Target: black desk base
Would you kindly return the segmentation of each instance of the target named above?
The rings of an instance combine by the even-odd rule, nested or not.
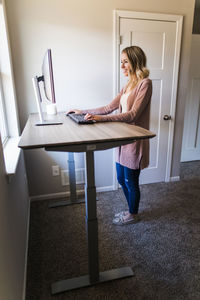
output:
[[[81,199],[76,199],[74,200],[70,199],[66,200],[62,200],[51,203],[47,206],[50,208],[54,208],[64,206],[76,204],[85,203],[85,198],[79,198]],[[98,198],[96,198],[96,201],[98,201]]]
[[[85,202],[85,198],[80,198],[82,199],[78,199],[72,200],[73,199],[63,200],[57,201],[49,204],[48,207],[50,208],[54,208],[64,206],[70,205],[83,203]]]
[[[76,191],[76,179],[75,168],[74,153],[70,152],[68,154],[68,159],[69,177],[70,195],[70,199],[57,201],[53,203],[49,204],[49,208],[53,208],[75,204],[84,203],[85,201],[85,197],[78,199]]]
[[[68,291],[79,288],[91,286],[96,284],[114,280],[123,278],[127,277],[131,277],[135,275],[130,267],[123,267],[121,268],[114,269],[99,273],[99,280],[93,283],[90,282],[90,278],[89,275],[82,276],[56,282],[52,284],[52,294],[62,293],[63,292]]]
[[[133,276],[133,272],[130,267],[126,267],[115,269],[110,270],[103,272],[99,272],[99,265],[98,242],[98,225],[96,203],[96,192],[94,170],[94,150],[87,150],[85,153],[85,197],[86,219],[86,227],[88,250],[88,275],[83,276],[59,281],[52,284],[52,294],[55,294],[83,287],[85,287],[104,282],[127,277]],[[55,151],[66,151],[68,150],[65,146],[60,148],[55,148]],[[45,150],[50,151],[54,150],[54,148],[45,148]]]

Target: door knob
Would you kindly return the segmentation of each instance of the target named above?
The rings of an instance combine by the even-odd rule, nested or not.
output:
[[[164,115],[163,120],[171,120],[171,116],[169,115]]]

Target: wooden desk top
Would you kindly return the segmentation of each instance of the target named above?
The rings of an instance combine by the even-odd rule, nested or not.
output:
[[[55,116],[46,116],[45,120],[46,119],[59,120],[64,123],[61,125],[35,126],[39,119],[38,114],[31,114],[29,118],[22,134],[21,139],[18,146],[23,149],[27,149],[56,147],[58,148],[64,146],[86,145],[89,147],[90,144],[99,144],[108,143],[112,142],[114,146],[118,146],[118,145],[132,142],[138,139],[142,139],[151,138],[155,136],[155,134],[145,129],[136,126],[121,122],[106,122],[91,124],[83,125],[79,125],[74,122],[68,117],[64,113],[60,113]]]

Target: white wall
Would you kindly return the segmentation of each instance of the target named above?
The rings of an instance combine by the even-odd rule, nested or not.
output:
[[[22,300],[24,290],[24,286],[26,257],[27,235],[29,204],[27,186],[25,176],[24,156],[21,154],[16,174],[12,179],[11,183],[7,183],[3,162],[2,148],[0,144],[0,300]]]
[[[185,96],[188,79],[188,59],[190,51],[190,44],[193,18],[194,0],[171,0],[167,1],[149,0],[126,0],[104,0],[100,1],[88,0],[78,0],[74,1],[68,0],[28,0],[20,0],[16,1],[6,0],[7,8],[9,29],[10,33],[19,109],[19,113],[22,129],[26,121],[29,113],[36,111],[36,107],[32,88],[31,77],[39,73],[44,53],[48,47],[52,49],[56,93],[59,111],[66,110],[71,107],[84,108],[96,107],[108,103],[113,97],[113,9],[119,9],[184,15],[184,19],[178,97],[175,135],[173,153],[172,172],[171,176],[178,176],[180,158]],[[57,163],[57,160],[62,161],[61,168],[66,158],[64,154],[60,154],[60,157],[43,153],[43,149],[32,153],[27,151],[26,158],[28,175],[31,180],[30,191],[31,195],[45,194],[65,191],[65,187],[62,187],[58,178],[47,175],[51,169],[51,165]],[[96,170],[96,187],[107,187],[113,185],[113,156],[111,150],[97,155],[101,161],[106,161],[106,171],[103,162]],[[83,168],[83,160],[81,156],[77,162]]]

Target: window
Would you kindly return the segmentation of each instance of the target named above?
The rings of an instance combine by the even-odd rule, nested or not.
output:
[[[0,129],[2,142],[5,144],[6,140],[13,137],[19,136],[19,129],[18,124],[17,109],[15,92],[13,75],[9,41],[7,29],[6,15],[5,10],[5,2],[0,0]]]

